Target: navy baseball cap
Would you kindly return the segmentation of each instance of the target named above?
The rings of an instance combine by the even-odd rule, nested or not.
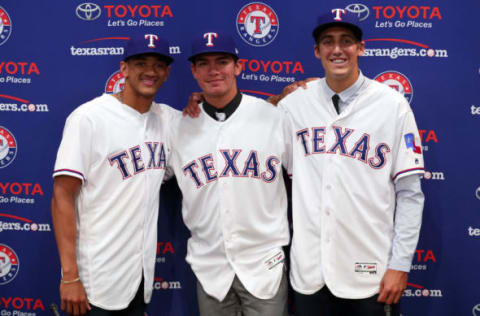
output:
[[[312,35],[316,42],[318,37],[322,32],[328,28],[336,26],[340,26],[345,27],[351,30],[356,38],[361,42],[363,33],[359,25],[360,21],[358,15],[341,8],[333,9],[332,8],[331,12],[321,16],[318,19],[317,27],[314,29]]]
[[[238,50],[236,47],[235,41],[231,35],[221,32],[203,32],[192,40],[191,55],[188,59],[189,61],[193,62],[196,57],[201,54],[210,53],[226,53],[231,55],[238,60]]]
[[[124,53],[123,58],[124,61],[130,57],[137,55],[144,54],[159,54],[169,65],[174,59],[170,56],[169,49],[169,45],[167,41],[159,37],[155,34],[143,34],[139,35],[135,35],[131,36],[126,45],[124,49]]]

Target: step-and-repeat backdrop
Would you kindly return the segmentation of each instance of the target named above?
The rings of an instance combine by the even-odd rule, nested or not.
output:
[[[159,91],[156,100],[180,109],[186,104],[189,94],[199,89],[191,75],[188,60],[191,35],[198,29],[221,29],[232,33],[238,43],[243,71],[238,79],[240,90],[263,98],[280,92],[284,86],[296,80],[323,75],[321,64],[314,56],[311,33],[318,15],[333,8],[342,8],[360,15],[365,33],[366,51],[360,62],[363,73],[403,93],[415,113],[421,136],[427,173],[422,181],[426,199],[421,236],[414,258],[407,288],[402,299],[403,315],[480,315],[480,133],[480,47],[477,17],[480,12],[480,1],[380,1],[253,1],[85,0],[1,0],[0,5],[0,316],[54,315],[49,306],[60,303],[58,292],[60,269],[50,212],[52,189],[52,171],[66,116],[77,106],[103,93],[119,92],[124,82],[118,68],[125,41],[134,33],[154,33],[169,40],[175,60],[169,80]],[[148,315],[197,316],[195,278],[184,260],[189,233],[183,224],[180,212],[181,196],[173,181],[162,188],[154,293]]]

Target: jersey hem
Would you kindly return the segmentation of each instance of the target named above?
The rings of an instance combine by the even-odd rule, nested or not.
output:
[[[78,171],[70,169],[57,169],[59,170],[54,170],[52,177],[54,178],[61,175],[66,175],[74,177],[79,179],[83,181],[81,182],[86,182],[86,179],[82,173]]]
[[[413,168],[404,170],[397,173],[396,173],[392,179],[392,181],[395,181],[405,176],[413,174],[422,174],[426,171],[425,170],[422,166],[421,168]]]

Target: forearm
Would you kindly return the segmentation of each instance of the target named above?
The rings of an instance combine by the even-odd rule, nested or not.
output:
[[[395,185],[396,196],[397,200],[396,206],[392,252],[388,267],[390,269],[407,272],[409,272],[413,256],[418,242],[420,229],[422,220],[422,216],[424,201],[424,196],[421,190],[420,179],[418,175],[413,175],[399,179]]]
[[[52,218],[54,229],[63,275],[63,280],[71,280],[78,277],[78,268],[76,258],[76,229],[75,206],[75,200],[78,190],[69,190],[69,188],[64,186],[56,178],[54,186],[54,194],[51,205],[52,209]]]

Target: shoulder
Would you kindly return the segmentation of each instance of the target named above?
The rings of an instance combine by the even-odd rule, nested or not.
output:
[[[385,84],[379,82],[375,80],[369,79],[367,77],[368,83],[368,88],[366,88],[377,97],[386,100],[390,100],[396,103],[402,103],[406,102],[408,103],[405,98],[401,93],[396,90],[391,88]]]
[[[182,112],[166,104],[162,103],[155,103],[155,101],[152,105],[152,111],[156,114],[161,116],[162,118],[167,120],[172,121],[182,116]]]
[[[278,107],[270,103],[263,99],[253,96],[245,94],[242,94],[242,98],[241,105],[243,104],[249,107],[252,107],[252,110],[261,114],[277,115],[282,111],[279,111]]]
[[[99,115],[104,109],[109,103],[114,102],[113,96],[105,94],[97,97],[87,102],[82,104],[76,108],[71,112],[67,118],[67,121],[77,120],[83,121],[94,120],[103,116]]]
[[[306,88],[299,87],[293,92],[284,97],[279,103],[280,106],[287,109],[291,106],[296,108],[299,106],[298,102],[313,98],[317,98],[319,94],[323,90],[321,88],[322,82],[326,79],[322,78],[320,79],[311,81],[306,84]]]
[[[411,112],[411,108],[408,102],[404,96],[399,92],[391,88],[387,85],[371,79],[366,78],[368,81],[368,85],[366,89],[366,93],[369,97],[369,99],[377,101],[379,105],[383,108],[388,111],[394,110],[398,115],[402,115],[408,112]]]

